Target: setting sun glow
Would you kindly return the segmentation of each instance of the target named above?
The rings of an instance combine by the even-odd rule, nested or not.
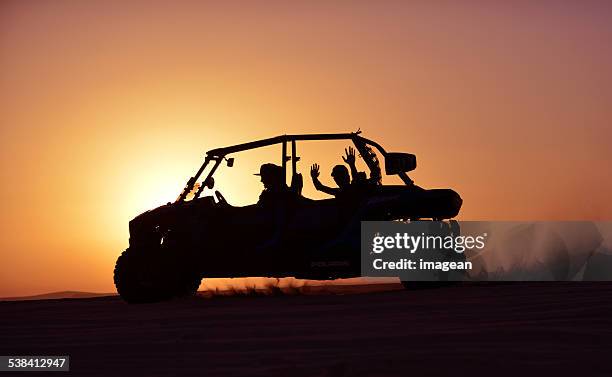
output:
[[[544,8],[538,3],[465,3],[393,2],[325,3],[247,2],[57,2],[4,1],[0,5],[0,194],[2,203],[0,248],[4,261],[0,269],[0,297],[64,290],[113,292],[112,269],[118,254],[128,246],[128,221],[142,212],[175,199],[210,149],[283,134],[362,131],[390,151],[416,153],[419,167],[411,177],[422,187],[453,187],[464,199],[461,219],[506,220],[580,219],[607,220],[612,212],[609,141],[612,137],[612,49],[609,5],[604,2],[581,8],[581,2],[561,3]],[[281,154],[267,151],[254,156],[237,156],[234,168],[223,167],[216,186],[233,205],[254,203],[262,187],[256,174],[259,164]],[[329,173],[333,164],[340,163],[345,144],[304,145],[300,165],[307,196],[317,197],[308,173],[310,163],[322,164],[322,180],[331,185]]]

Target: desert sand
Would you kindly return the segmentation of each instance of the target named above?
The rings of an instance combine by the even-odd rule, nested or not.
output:
[[[612,349],[612,283],[525,283],[468,285],[426,290],[400,290],[390,284],[383,292],[373,292],[371,288],[350,287],[335,291],[297,293],[284,295],[206,295],[157,304],[129,305],[115,297],[0,302],[0,355],[71,355],[71,375],[102,376],[146,375],[151,376],[334,376],[535,375],[548,376],[571,375],[610,375],[612,371],[609,356]]]

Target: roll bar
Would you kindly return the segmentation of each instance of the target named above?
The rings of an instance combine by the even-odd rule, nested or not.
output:
[[[282,135],[270,138],[219,148],[209,150],[206,154],[205,161],[193,177],[189,179],[185,187],[175,202],[182,202],[193,189],[200,176],[210,162],[214,162],[214,165],[204,181],[208,180],[214,173],[222,161],[227,155],[248,150],[264,147],[277,144],[282,144],[282,166],[286,176],[286,161],[293,158],[292,165],[295,173],[296,156],[295,141],[347,140],[352,140],[371,171],[376,165],[375,161],[365,158],[367,151],[366,145],[374,146],[381,153],[383,157],[387,157],[387,152],[377,143],[364,137],[360,136],[361,131],[348,133],[309,134],[304,134]],[[291,141],[292,151],[292,157],[287,157],[287,143]],[[407,184],[412,182],[405,173],[399,175],[404,181]],[[199,197],[205,185],[203,183],[194,196]]]

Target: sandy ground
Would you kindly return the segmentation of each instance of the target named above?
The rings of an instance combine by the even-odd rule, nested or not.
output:
[[[146,375],[151,376],[246,376],[399,376],[472,375],[612,376],[612,283],[522,283],[513,284],[465,286],[415,291],[395,290],[357,294],[364,289],[355,287],[343,294],[307,294],[276,296],[197,297],[158,304],[128,305],[116,297],[78,299],[0,302],[0,355],[39,354],[71,356],[71,375],[112,376]]]

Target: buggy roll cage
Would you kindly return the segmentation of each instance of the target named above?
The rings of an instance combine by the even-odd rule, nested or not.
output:
[[[195,194],[194,199],[198,198],[206,185],[205,183],[211,178],[222,161],[230,154],[277,144],[282,144],[282,163],[283,175],[286,181],[287,171],[287,162],[291,160],[292,174],[296,174],[296,165],[299,158],[296,154],[296,141],[339,140],[351,140],[362,157],[370,170],[372,175],[377,175],[380,179],[380,167],[376,156],[368,146],[373,146],[386,158],[388,154],[380,144],[359,135],[361,131],[347,133],[309,134],[283,135],[211,150],[206,153],[205,161],[193,177],[189,179],[185,187],[175,202],[176,203],[183,202],[189,193],[193,190],[196,183],[210,162],[214,163],[212,168]],[[412,184],[412,182],[405,172],[393,173],[399,175],[406,185]],[[287,144],[291,142],[291,156],[287,156]]]

